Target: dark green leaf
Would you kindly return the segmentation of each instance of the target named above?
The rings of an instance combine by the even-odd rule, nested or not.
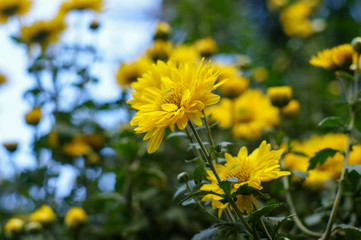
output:
[[[341,118],[333,116],[334,117],[327,117],[322,120],[318,123],[318,126],[324,128],[331,128],[340,127],[345,128],[344,124]]]
[[[344,239],[361,239],[361,229],[353,226],[344,224],[341,224],[337,227],[344,230],[346,234],[346,238]]]
[[[253,195],[267,199],[269,199],[270,198],[268,194],[265,194],[258,190],[258,189],[248,186],[248,184],[246,184],[241,186],[235,191],[237,192],[232,193],[231,198],[235,198],[238,195]]]
[[[275,239],[278,232],[281,227],[285,222],[290,221],[290,217],[291,218],[295,215],[288,215],[290,216],[282,217],[266,217],[265,220],[271,223],[272,223],[273,228],[272,226],[271,231],[270,233],[272,238]]]
[[[200,164],[202,165],[197,166],[194,170],[192,174],[193,180],[195,184],[196,184],[199,189],[201,185],[201,183],[204,178],[205,172],[206,174],[205,164]]]
[[[223,230],[228,230],[232,232],[234,232],[234,231],[243,233],[245,232],[245,228],[243,224],[238,222],[226,222],[222,223],[219,223],[214,226],[218,227]]]
[[[191,198],[198,197],[210,194],[216,195],[222,197],[224,197],[220,194],[216,193],[212,191],[205,191],[201,190],[190,194],[179,202],[178,204],[180,204],[187,200]]]
[[[260,219],[260,218],[266,214],[267,214],[273,210],[282,206],[284,206],[284,204],[282,203],[276,203],[278,204],[273,204],[267,205],[251,213],[248,218],[247,218],[250,223],[256,224]]]
[[[208,228],[193,236],[192,239],[193,240],[212,240],[214,236],[216,236],[219,230],[217,227],[215,228]]]
[[[339,151],[334,149],[328,148],[321,150],[316,153],[314,157],[311,158],[309,162],[310,164],[308,168],[308,170],[312,170],[313,169],[318,165],[322,165],[328,158],[328,157],[332,157]]]
[[[356,164],[358,165],[348,165],[346,168],[349,173],[351,173],[353,171],[357,172],[360,176],[361,174],[361,164]]]

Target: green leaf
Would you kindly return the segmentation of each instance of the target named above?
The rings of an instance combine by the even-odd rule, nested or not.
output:
[[[175,137],[182,137],[187,135],[183,132],[181,131],[175,131],[177,132],[173,132],[168,135],[167,138],[168,139]]]
[[[356,164],[358,165],[350,165],[346,166],[347,171],[350,173],[353,171],[357,172],[359,176],[360,174],[361,176],[361,164]]]
[[[231,184],[235,182],[238,182],[238,178],[234,177],[230,177],[232,178],[228,178],[218,183],[219,187],[223,190],[226,196],[230,196],[231,194]]]
[[[219,223],[214,226],[218,227],[223,230],[227,230],[233,232],[239,232],[244,233],[246,230],[243,224],[238,222],[226,222],[222,223]]]
[[[248,186],[248,184],[246,184],[241,186],[235,191],[237,192],[232,193],[231,198],[235,198],[238,195],[252,195],[252,194],[256,196],[257,197],[266,198],[264,199],[268,199],[271,197],[267,194],[265,194],[258,190],[258,189]]]
[[[280,203],[276,203],[278,204],[273,204],[267,205],[251,213],[247,218],[249,222],[255,224],[259,221],[261,217],[275,209],[281,207],[285,205],[286,204]]]
[[[346,234],[346,238],[344,239],[361,239],[361,229],[353,226],[344,224],[341,224],[336,227],[344,230]]]
[[[318,165],[322,165],[328,158],[328,157],[332,157],[339,151],[334,149],[328,148],[321,150],[316,153],[314,157],[311,158],[309,162],[310,164],[308,168],[308,170],[312,170],[313,169]]]
[[[193,236],[192,239],[193,240],[212,240],[214,236],[216,236],[218,234],[219,230],[217,227],[215,228],[208,228]]]
[[[212,191],[207,191],[201,190],[190,194],[180,201],[178,204],[182,204],[185,201],[191,198],[203,196],[210,194],[216,195],[222,197],[223,197],[222,195]]]
[[[205,165],[204,163],[202,164],[197,166],[194,170],[192,174],[193,180],[195,184],[196,184],[199,189],[201,185],[201,183],[204,178],[205,173],[206,173]]]
[[[288,215],[290,216],[282,217],[268,217],[264,218],[269,222],[272,223],[272,226],[270,234],[271,234],[272,239],[279,239],[275,237],[279,231],[279,230],[283,224],[290,220],[294,215]]]
[[[318,123],[318,126],[324,128],[331,128],[340,127],[345,128],[345,126],[341,118],[339,117],[331,116],[333,117],[327,117],[322,120]]]

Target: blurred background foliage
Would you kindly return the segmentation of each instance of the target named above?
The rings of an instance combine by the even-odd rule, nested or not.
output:
[[[39,132],[38,123],[32,124],[34,135],[32,147],[37,160],[37,168],[25,170],[18,169],[12,178],[0,179],[0,239],[11,237],[4,232],[4,226],[8,219],[16,216],[27,221],[29,214],[44,204],[51,206],[55,214],[55,221],[43,224],[42,229],[13,235],[14,239],[166,239],[173,240],[188,239],[213,224],[212,220],[190,201],[181,205],[176,203],[183,197],[185,186],[177,182],[176,175],[184,171],[192,172],[196,164],[184,162],[194,158],[187,140],[182,137],[171,137],[164,141],[156,153],[148,155],[141,135],[136,135],[127,122],[134,113],[125,102],[130,98],[129,93],[119,90],[119,98],[112,102],[97,102],[87,91],[87,85],[103,81],[92,75],[93,62],[99,61],[99,54],[94,46],[68,45],[62,44],[48,51],[37,50],[29,59],[28,71],[36,83],[35,87],[24,93],[24,100],[37,107],[52,109],[42,114],[52,120],[51,132]],[[297,1],[266,0],[205,0],[201,1],[183,0],[174,1],[163,0],[161,12],[151,14],[154,19],[168,22],[172,28],[171,39],[172,43],[191,43],[207,37],[213,38],[217,44],[219,54],[213,57],[240,65],[244,76],[251,79],[250,87],[265,89],[270,86],[291,85],[294,91],[294,98],[300,102],[300,111],[296,118],[285,123],[284,127],[291,139],[303,140],[313,133],[323,131],[317,128],[317,123],[326,116],[340,115],[346,117],[345,108],[341,101],[341,90],[333,73],[318,69],[309,64],[310,57],[322,49],[349,42],[355,37],[361,35],[361,3],[357,0],[347,0],[303,1],[311,3],[312,11],[305,18],[312,26],[309,32],[286,34],[284,27],[292,20],[280,21],[283,12]],[[306,224],[318,230],[323,230],[318,224],[329,216],[321,210],[329,206],[329,198],[333,195],[328,191],[334,185],[322,190],[312,189],[305,191],[300,183],[296,182],[293,188],[301,218],[306,217]],[[69,196],[60,199],[55,196],[56,184],[60,166],[71,165],[76,171],[77,175]],[[227,141],[234,144],[225,148],[234,154],[243,144],[253,148],[259,144],[259,140],[247,141],[233,138],[229,129],[214,127],[216,142]],[[67,228],[62,222],[68,209],[80,205],[88,215],[87,223],[75,229]],[[120,121],[118,129],[109,129],[99,124],[94,116],[104,112],[117,115],[117,109],[124,109],[126,118]],[[263,186],[276,199],[283,202],[282,185],[279,180]],[[64,97],[59,97],[65,88],[74,88],[76,94],[66,96],[67,105],[61,104]],[[344,218],[350,217],[347,213],[359,208],[346,201]],[[296,232],[292,223],[286,223],[285,232]],[[360,189],[349,183],[349,193]],[[14,40],[24,45],[20,36],[13,35]],[[287,211],[276,210],[274,214],[288,215]],[[63,78],[71,78],[70,84],[62,82]],[[11,161],[13,154],[10,148],[7,158]],[[360,176],[354,176],[349,181],[357,181]]]

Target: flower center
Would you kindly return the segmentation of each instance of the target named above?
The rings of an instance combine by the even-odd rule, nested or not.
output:
[[[11,16],[15,14],[19,8],[19,6],[17,5],[12,5],[14,6],[10,6],[6,8],[2,9],[1,13],[4,15]]]
[[[250,170],[252,169],[251,166],[246,166],[243,161],[242,163],[237,163],[228,168],[225,174],[225,177],[228,178],[233,177],[237,177],[238,179],[238,183],[240,183],[248,181],[251,175],[251,171]]]
[[[173,104],[180,108],[182,97],[181,91],[177,91],[173,89],[171,90],[169,90],[163,95],[162,104]]]
[[[46,30],[42,30],[38,32],[31,37],[31,42],[43,42],[47,39],[50,34],[50,32]]]

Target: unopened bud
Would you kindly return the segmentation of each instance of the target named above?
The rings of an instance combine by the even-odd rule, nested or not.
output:
[[[190,177],[189,173],[185,172],[181,172],[183,173],[178,174],[177,178],[178,182],[182,183],[186,183],[190,178]]]
[[[354,50],[360,54],[361,52],[361,37],[357,37],[353,39],[351,43],[354,49]]]

